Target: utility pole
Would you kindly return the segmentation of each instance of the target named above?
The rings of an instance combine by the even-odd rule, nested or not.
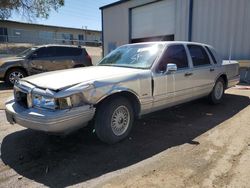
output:
[[[85,26],[85,45],[86,47],[87,35],[87,26]]]

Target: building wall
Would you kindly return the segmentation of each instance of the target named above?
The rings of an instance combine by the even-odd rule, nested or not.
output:
[[[106,54],[118,46],[129,43],[129,8],[132,7],[140,5],[146,3],[154,1],[152,0],[138,0],[134,1],[130,1],[108,8],[104,9],[102,15],[103,13],[103,33],[104,45],[104,54]]]
[[[103,20],[103,26],[104,52],[104,56],[113,49],[121,45],[129,43],[130,29],[129,30],[130,25],[129,20],[129,9],[140,5],[144,5],[151,2],[156,2],[160,0],[132,0],[110,7],[108,7],[102,10]],[[175,38],[177,40],[186,40],[188,35],[187,36],[188,26],[188,19],[189,9],[189,0],[176,0],[176,20],[178,24],[176,25]]]
[[[191,41],[206,43],[214,46],[219,53],[224,59],[228,59],[230,55],[232,59],[250,59],[250,0],[193,0],[192,24],[191,33]],[[118,46],[129,43],[130,30],[129,29],[129,9],[139,5],[145,4],[149,2],[156,2],[156,0],[132,0],[103,9],[103,23],[104,45],[104,54],[107,54],[111,50]],[[189,7],[191,0],[176,0],[176,15],[175,40],[189,41]]]
[[[224,59],[228,59],[231,51],[231,59],[250,59],[250,1],[248,0],[194,0],[193,7],[193,17],[192,40],[199,42],[207,43],[215,47],[220,54]]]
[[[4,21],[0,21],[0,27],[3,28],[7,28],[8,34],[8,42],[12,42],[33,43],[39,44],[52,43],[66,43],[70,44],[78,42],[79,38],[79,35],[83,35],[83,39],[87,41],[101,41],[101,32],[98,31],[68,28],[48,26],[43,25],[29,24],[14,22]]]

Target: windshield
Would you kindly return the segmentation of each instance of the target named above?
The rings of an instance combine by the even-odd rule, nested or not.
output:
[[[37,47],[34,47],[27,49],[22,52],[21,53],[16,56],[18,57],[25,57],[29,55],[37,49]]]
[[[161,44],[151,43],[153,44],[144,44],[128,45],[120,47],[110,53],[100,61],[99,66],[117,66],[122,67],[137,68],[146,69],[151,67],[154,61],[159,55],[162,51],[165,45]]]

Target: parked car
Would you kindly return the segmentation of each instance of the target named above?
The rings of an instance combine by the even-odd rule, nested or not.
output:
[[[85,49],[80,47],[75,46],[63,45],[46,45],[42,46],[38,46],[30,48],[26,50],[20,54],[14,57],[4,58],[0,59],[0,80],[4,80],[8,84],[12,84],[21,78],[31,75],[51,71],[65,69],[80,67],[91,66],[92,62],[90,57]]]
[[[122,46],[113,51],[101,60],[98,66],[86,67],[87,68],[65,70],[41,74],[25,78],[16,83],[14,89],[14,98],[10,100],[6,103],[6,114],[7,118],[10,123],[16,123],[31,129],[54,133],[65,133],[84,126],[93,119],[94,128],[97,135],[103,142],[110,143],[115,143],[127,137],[132,127],[134,119],[146,114],[189,101],[208,96],[210,102],[216,104],[222,101],[225,89],[233,86],[239,82],[239,66],[237,61],[221,61],[213,48],[205,44],[186,42],[152,42],[147,43],[130,44]]]

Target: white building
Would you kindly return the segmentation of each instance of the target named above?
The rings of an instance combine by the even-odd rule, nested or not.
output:
[[[220,54],[224,59],[228,59],[230,55],[232,59],[250,59],[250,0],[123,0],[110,4],[100,8],[102,12],[102,25],[103,35],[104,55],[118,46],[128,43],[156,40],[172,40],[195,41],[209,44],[215,47]]]

